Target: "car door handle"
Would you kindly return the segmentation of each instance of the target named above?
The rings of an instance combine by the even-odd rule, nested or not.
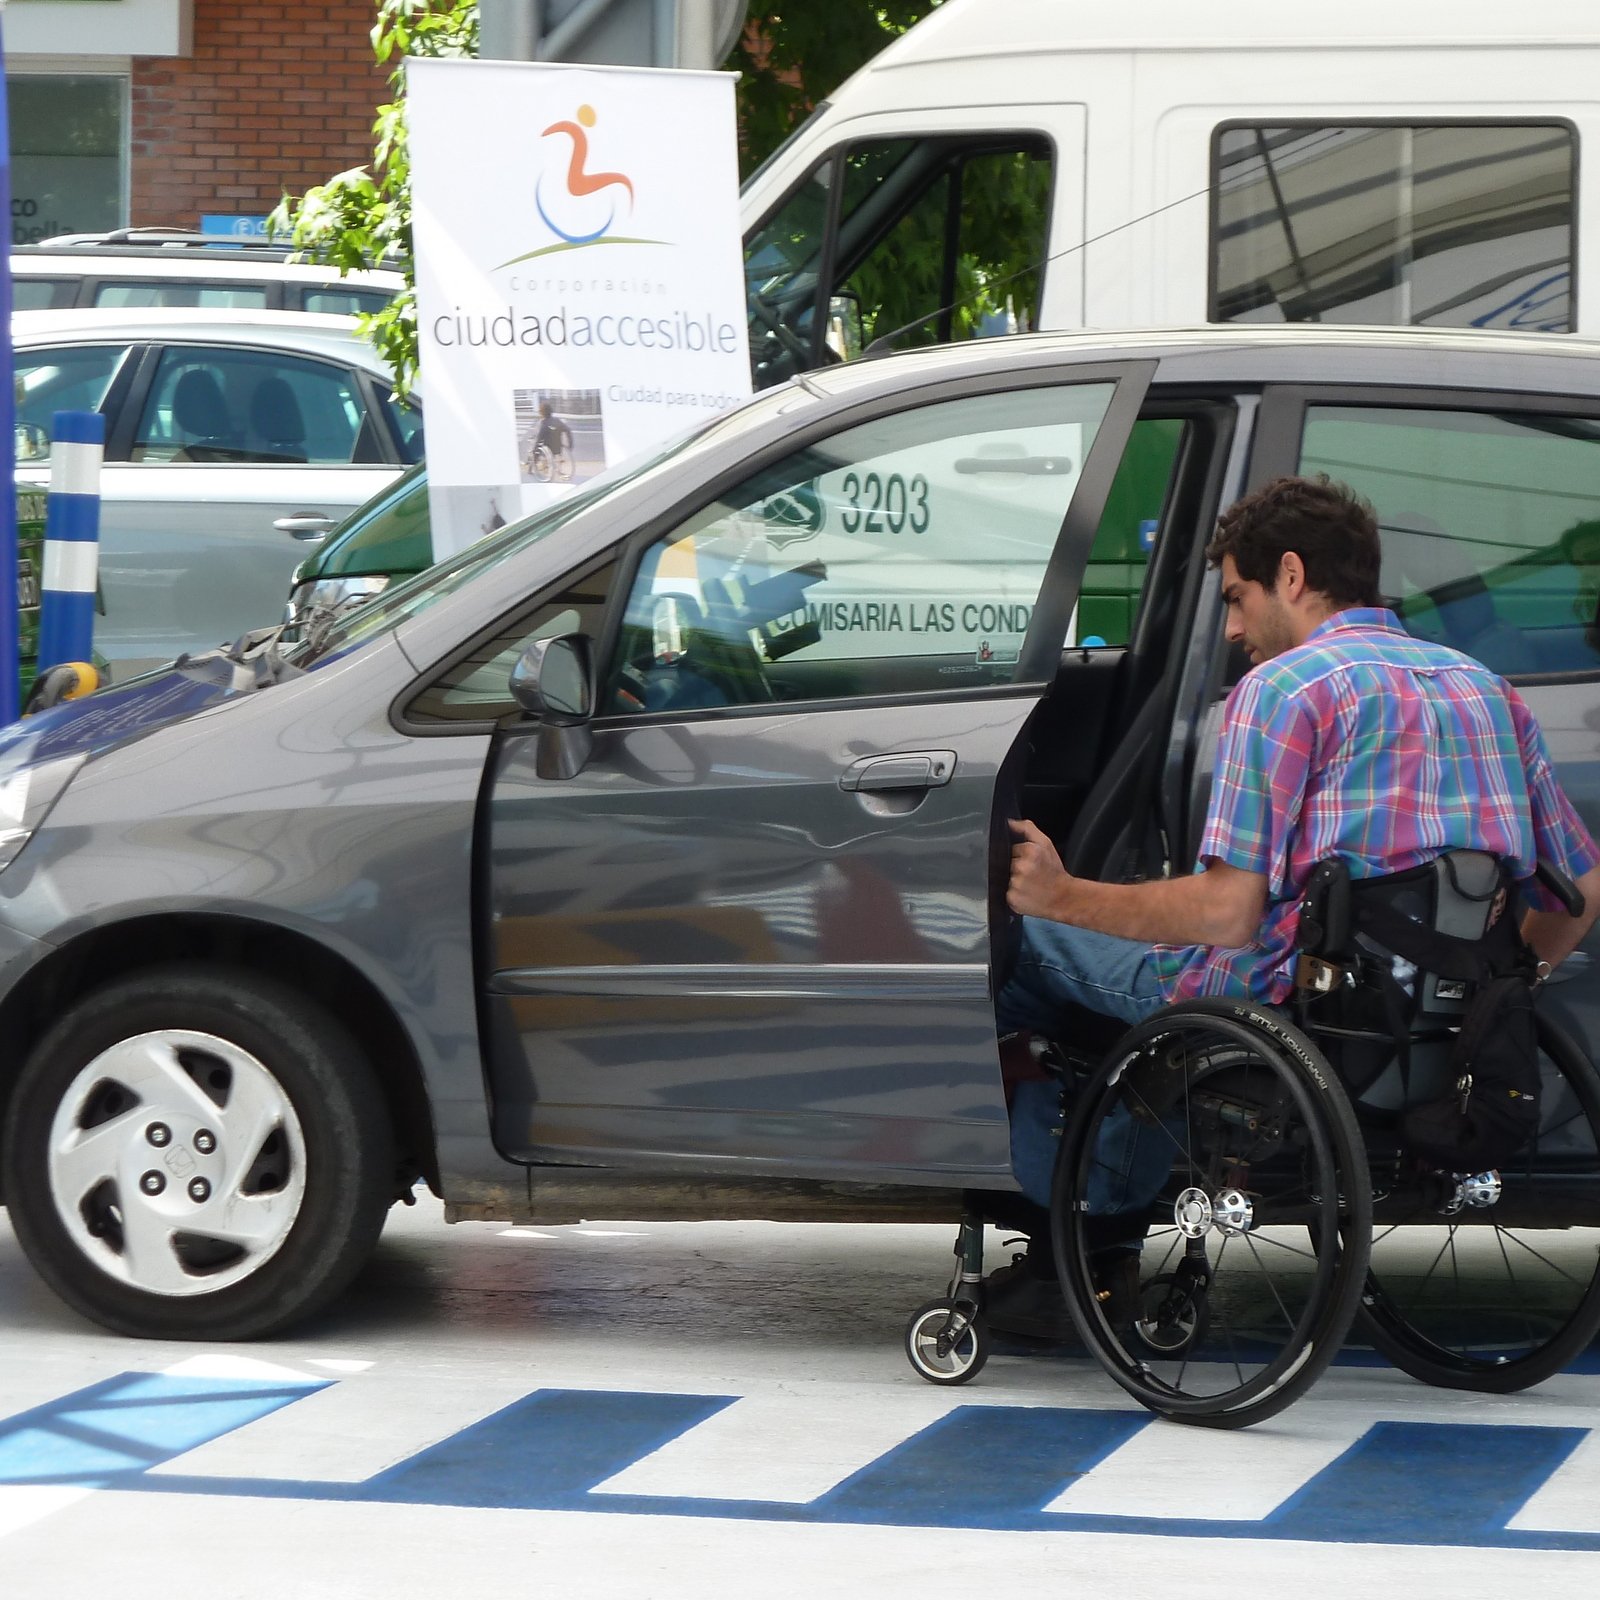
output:
[[[335,525],[336,519],[321,512],[305,510],[276,519],[273,523],[274,528],[298,540],[311,541],[322,539]]]
[[[855,762],[840,776],[840,787],[849,791],[878,792],[896,790],[923,790],[948,784],[956,768],[956,756],[954,751],[932,751],[904,752],[866,757]]]

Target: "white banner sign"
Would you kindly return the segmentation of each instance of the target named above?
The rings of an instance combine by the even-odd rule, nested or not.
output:
[[[422,59],[407,65],[421,377],[435,554],[442,556],[750,394],[738,201],[734,77],[719,73]]]

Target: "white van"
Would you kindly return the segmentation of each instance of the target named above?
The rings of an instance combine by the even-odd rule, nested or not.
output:
[[[1315,8],[1265,0],[1144,0],[1116,6],[1080,0],[949,0],[840,87],[745,185],[742,208],[757,385],[887,342],[898,348],[1036,328],[1296,321],[1600,332],[1600,5],[1594,0],[1547,0],[1525,9],[1478,0],[1350,0]]]

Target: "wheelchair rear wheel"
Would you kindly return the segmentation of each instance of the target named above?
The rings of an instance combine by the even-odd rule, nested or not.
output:
[[[1375,1138],[1370,1144],[1373,1175],[1380,1192],[1361,1324],[1375,1346],[1403,1371],[1432,1386],[1508,1394],[1555,1375],[1591,1345],[1600,1329],[1600,1078],[1579,1045],[1542,1015],[1538,1020],[1543,1100],[1539,1131],[1516,1159],[1490,1174],[1457,1174],[1409,1168],[1404,1153],[1380,1155]]]
[[[1058,1164],[1052,1201],[1052,1229],[1062,1283],[1079,1334],[1111,1376],[1141,1403],[1175,1420],[1223,1428],[1243,1427],[1278,1413],[1311,1386],[1336,1353],[1357,1312],[1371,1237],[1370,1187],[1361,1136],[1347,1096],[1315,1047],[1278,1014],[1245,1002],[1194,1001],[1165,1008],[1132,1029],[1078,1091]],[[1101,1287],[1107,1251],[1142,1241],[1138,1293],[1120,1297]]]

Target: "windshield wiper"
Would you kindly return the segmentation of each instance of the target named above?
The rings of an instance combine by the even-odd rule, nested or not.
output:
[[[302,668],[286,659],[279,650],[280,642],[289,624],[282,624],[248,631],[232,642],[198,654],[184,653],[173,662],[174,669],[215,681],[231,693],[245,693],[301,675]]]

